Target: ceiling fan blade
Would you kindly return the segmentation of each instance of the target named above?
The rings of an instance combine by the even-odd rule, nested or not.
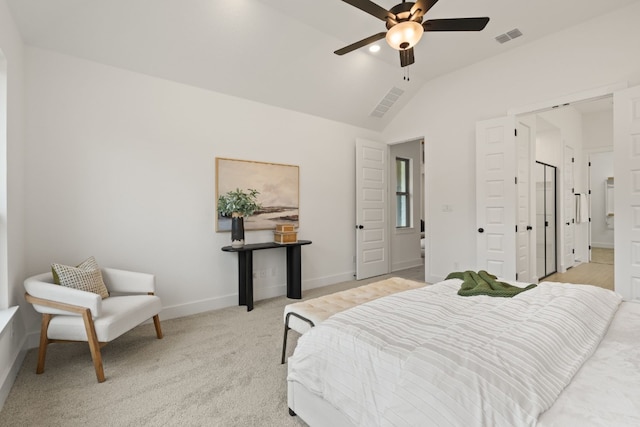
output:
[[[411,9],[411,12],[410,10],[412,17],[419,10],[421,11],[419,16],[422,16],[426,14],[438,1],[439,0],[417,0],[414,5]]]
[[[429,20],[423,23],[424,31],[479,31],[483,30],[489,21],[489,17],[478,17],[476,18],[465,18],[443,19],[439,19]]]
[[[345,2],[385,22],[387,18],[395,19],[395,15],[394,15],[387,10],[369,0],[342,0]]]
[[[412,46],[411,48],[404,50],[399,50],[400,56],[401,67],[405,67],[414,63],[415,61],[414,54],[414,50]]]
[[[333,52],[338,55],[343,55],[350,52],[372,43],[381,39],[385,38],[387,32],[383,32],[376,34],[359,41],[347,46]]]

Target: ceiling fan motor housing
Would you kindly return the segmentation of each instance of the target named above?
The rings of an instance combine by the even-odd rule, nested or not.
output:
[[[421,23],[423,19],[423,15],[422,10],[418,9],[412,16],[411,10],[415,3],[411,2],[407,2],[396,5],[388,11],[396,17],[396,20],[389,17],[386,20],[386,28],[389,29],[401,22],[409,21],[410,20],[419,23]]]

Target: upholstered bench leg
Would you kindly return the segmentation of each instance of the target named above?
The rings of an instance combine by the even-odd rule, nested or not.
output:
[[[162,334],[161,326],[160,322],[159,315],[155,315],[153,318],[155,328],[158,340],[163,338],[163,332]]]
[[[105,379],[100,349],[100,344],[98,341],[90,309],[86,309],[82,314],[91,354],[95,369],[97,378],[100,383],[105,381]]]
[[[48,332],[48,327],[51,320],[52,316],[51,314],[42,314],[42,320],[41,331],[39,349],[38,359],[36,373],[40,374],[44,372],[45,360],[46,356],[47,348],[49,341],[47,334]]]

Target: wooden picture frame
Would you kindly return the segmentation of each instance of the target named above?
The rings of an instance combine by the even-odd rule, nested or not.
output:
[[[258,201],[263,208],[244,220],[244,230],[262,230],[275,229],[276,224],[289,223],[299,226],[299,166],[216,157],[216,232],[231,231],[231,219],[220,215],[217,211],[217,203],[219,196],[237,188],[242,190],[255,189],[259,192]]]

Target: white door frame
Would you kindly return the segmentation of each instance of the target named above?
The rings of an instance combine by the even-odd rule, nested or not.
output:
[[[617,92],[628,88],[628,82],[619,82],[613,84],[562,96],[551,100],[522,106],[509,108],[507,114],[516,116],[544,111],[554,107],[566,105],[577,102],[611,96]],[[622,284],[623,276],[629,279],[629,275],[621,274],[628,272],[630,267],[621,265],[622,262],[629,262],[629,255],[624,259],[619,258],[625,251],[628,252],[628,248],[623,248],[621,240],[617,238],[621,230],[617,229],[614,244],[615,250],[616,280],[615,287],[616,291],[620,292],[627,298],[631,297],[629,288],[630,284]],[[626,155],[626,150],[624,154],[619,152],[621,148],[614,138],[614,158],[618,155]],[[621,201],[622,194],[617,184],[615,193],[617,201]],[[615,119],[614,121],[614,135],[617,131]],[[614,117],[616,108],[614,103]],[[616,168],[614,159],[614,170]]]

